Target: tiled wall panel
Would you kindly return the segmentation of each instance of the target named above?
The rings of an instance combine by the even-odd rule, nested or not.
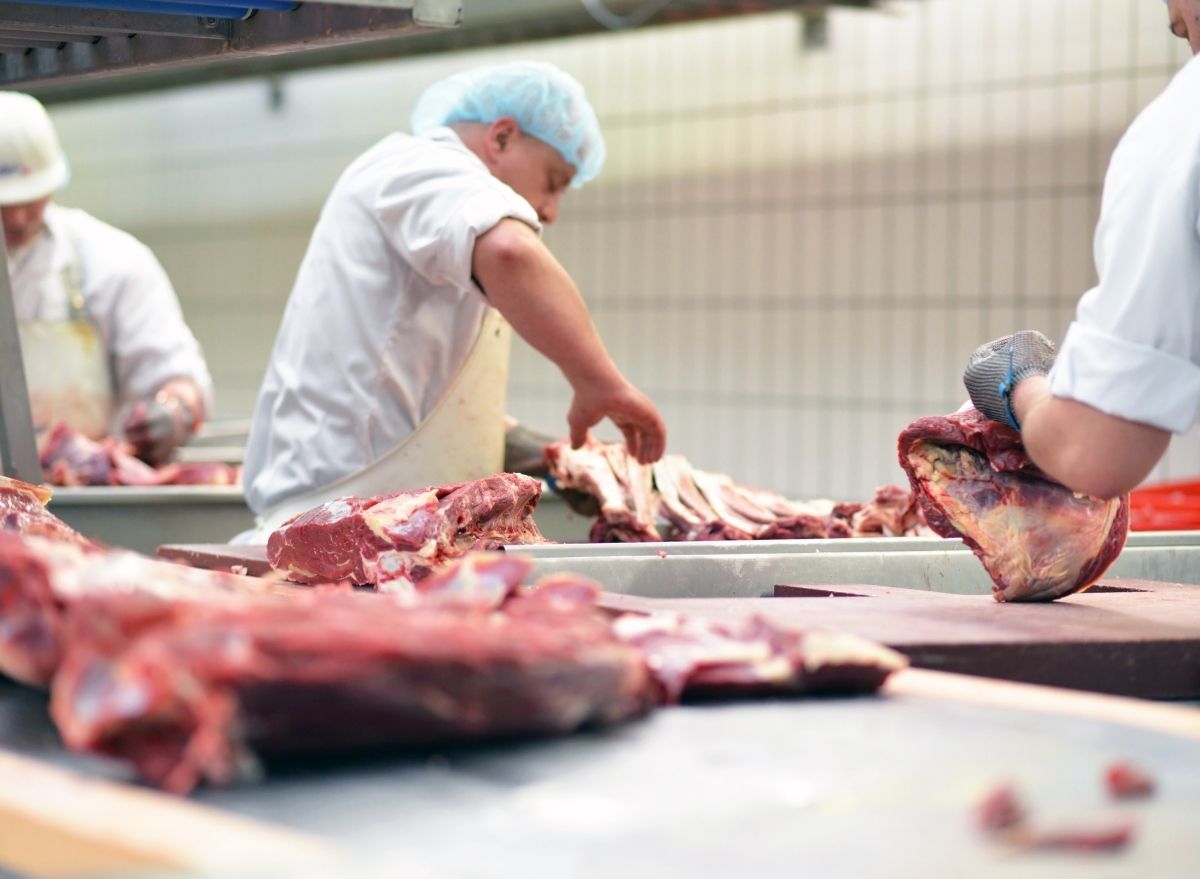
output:
[[[927,0],[892,4],[887,11],[831,12],[826,47],[804,47],[799,16],[785,13],[286,76],[278,84],[283,103],[273,108],[267,82],[249,82],[54,109],[77,174],[64,199],[125,227],[154,247],[171,274],[217,378],[220,414],[234,419],[248,416],[292,279],[325,194],[342,168],[372,142],[403,125],[424,85],[471,63],[530,56],[555,62],[582,78],[597,107],[609,144],[610,160],[600,180],[568,198],[547,240],[582,288],[606,341],[626,372],[661,405],[671,430],[671,447],[703,466],[797,495],[866,496],[876,484],[898,479],[893,438],[912,417],[955,408],[961,402],[960,367],[977,342],[1031,326],[1061,338],[1078,297],[1094,282],[1090,243],[1107,159],[1121,132],[1187,57],[1186,47],[1168,34],[1162,5],[1144,0]],[[552,366],[521,344],[515,352],[509,398],[513,414],[546,428],[562,430],[569,391]],[[1195,435],[1176,440],[1156,478],[1200,473],[1200,448]]]

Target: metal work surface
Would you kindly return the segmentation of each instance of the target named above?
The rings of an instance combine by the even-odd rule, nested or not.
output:
[[[530,582],[551,573],[578,572],[599,581],[610,592],[658,598],[713,598],[770,596],[777,584],[836,585],[851,583],[969,595],[990,595],[992,583],[974,555],[959,541],[936,538],[865,538],[861,539],[619,544],[556,544],[508,547],[508,551],[526,555],[534,561]],[[1130,535],[1125,549],[1103,579],[1114,586],[1124,580],[1151,580],[1166,583],[1200,584],[1200,535],[1196,532],[1155,532]],[[249,566],[253,571],[264,564],[263,548],[193,543],[171,546],[165,554],[202,567]],[[576,525],[565,503],[540,506],[534,517],[546,532],[572,529]]]
[[[664,709],[646,719],[601,733],[385,758],[269,766],[264,780],[228,789],[204,789],[192,798],[202,803],[330,838],[351,854],[354,863],[341,876],[383,875],[400,860],[409,876],[533,876],[610,877],[725,876],[918,877],[963,875],[1192,877],[1200,874],[1200,836],[1195,831],[1200,801],[1200,741],[1096,719],[975,705],[903,694],[882,698],[783,701]],[[979,836],[971,809],[990,785],[1015,780],[1037,820],[1078,825],[1099,818],[1128,815],[1138,824],[1134,843],[1123,854],[1014,854]],[[123,777],[116,765],[66,754],[57,744],[40,694],[0,683],[0,735],[9,749],[93,774]],[[1149,801],[1117,805],[1105,801],[1101,777],[1109,761],[1132,757],[1158,777],[1161,790]]]
[[[35,483],[42,482],[42,473],[35,442],[27,387],[18,333],[18,327],[7,265],[7,253],[3,237],[0,235],[0,473]]]
[[[159,545],[193,539],[226,542],[233,536],[253,525],[253,516],[246,506],[242,489],[235,486],[158,486],[149,488],[127,487],[56,488],[50,506],[51,511],[81,533],[110,545],[129,548],[152,556]]]
[[[858,538],[825,540],[565,545],[511,548],[535,559],[533,577],[563,571],[575,571],[600,581],[608,591],[653,597],[752,597],[770,594],[776,583],[827,585],[855,583],[952,593],[981,595],[990,593],[992,584],[981,564],[961,541],[936,538]],[[1124,550],[1105,576],[1105,580],[1137,579],[1200,584],[1200,535],[1196,532],[1154,532],[1130,535]]]

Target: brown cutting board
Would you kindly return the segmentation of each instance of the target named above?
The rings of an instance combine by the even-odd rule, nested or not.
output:
[[[1157,698],[1200,698],[1200,586],[1120,579],[1053,603],[999,604],[989,596],[968,596],[861,585],[826,587],[779,585],[773,598],[656,599],[606,593],[601,600],[606,609],[637,612],[678,612],[719,620],[735,620],[758,614],[782,625],[804,628],[820,627],[850,632],[886,644],[906,654],[915,667],[1115,694]]]
[[[160,546],[155,553],[159,558],[187,564],[193,567],[215,570],[227,571],[237,567],[244,568],[247,575],[260,577],[270,572],[271,568],[266,556],[266,546],[217,544],[181,544]]]

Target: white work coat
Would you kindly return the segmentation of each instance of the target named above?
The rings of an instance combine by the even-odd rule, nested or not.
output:
[[[255,408],[243,475],[249,507],[260,514],[299,494],[332,484],[376,462],[409,436],[442,397],[476,339],[488,303],[471,275],[475,240],[505,218],[515,218],[540,231],[537,214],[526,200],[491,174],[450,128],[439,128],[421,137],[393,133],[355,160],[340,177],[325,204],[296,279]]]
[[[1048,379],[1051,394],[1077,400],[1109,414],[1178,433],[1186,432],[1200,413],[1200,58],[1194,58],[1179,71],[1163,93],[1144,109],[1124,135],[1113,154],[1105,180],[1101,212],[1093,245],[1099,284],[1083,296]]]
[[[88,320],[93,324],[107,354],[114,399],[118,409],[151,396],[166,382],[180,377],[192,380],[200,391],[207,412],[211,410],[212,382],[199,345],[184,321],[174,289],[154,254],[135,238],[79,210],[49,204],[44,215],[44,227],[34,241],[8,255],[17,322],[70,320],[71,313],[69,285],[78,285]]]

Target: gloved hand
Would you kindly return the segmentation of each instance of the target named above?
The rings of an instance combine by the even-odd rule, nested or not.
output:
[[[197,417],[189,405],[173,394],[161,390],[151,399],[139,401],[132,406],[122,421],[122,428],[128,442],[132,445],[137,456],[148,463],[156,466],[166,462],[178,446],[188,439],[196,427]]]
[[[977,409],[989,418],[1019,430],[1020,426],[1011,405],[1012,392],[1021,381],[1035,375],[1044,375],[1048,373],[1055,359],[1055,346],[1046,336],[1036,331],[1026,330],[994,340],[981,346],[974,352],[964,373],[963,380],[972,402]]]

